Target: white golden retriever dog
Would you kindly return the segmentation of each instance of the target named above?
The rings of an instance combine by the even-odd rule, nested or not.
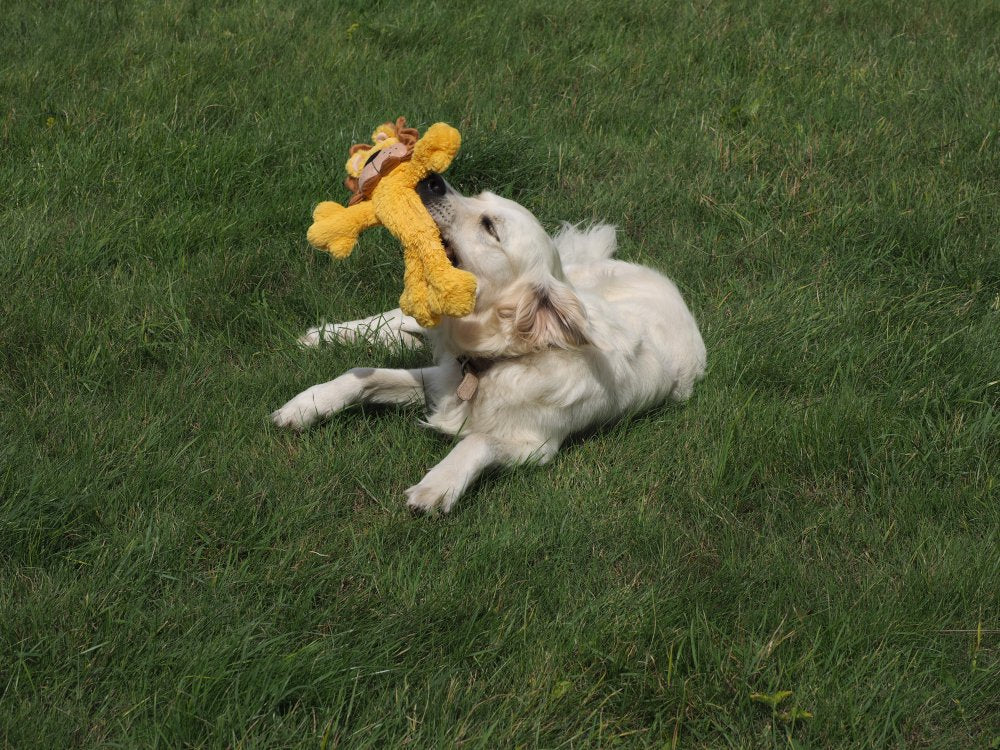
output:
[[[353,369],[333,380],[305,390],[272,414],[275,425],[301,430],[352,405],[362,403],[421,403],[428,407],[427,425],[460,438],[446,457],[406,492],[408,506],[413,510],[447,512],[483,471],[490,467],[550,461],[568,436],[670,399],[685,401],[706,368],[706,351],[695,320],[673,282],[651,269],[610,258],[616,250],[615,228],[601,224],[582,231],[568,225],[551,238],[528,209],[488,192],[475,197],[460,196],[440,176],[430,175],[417,189],[440,229],[446,250],[456,265],[473,273],[479,281],[475,311],[465,318],[444,318],[438,327],[427,331],[398,309],[362,320],[311,328],[300,340],[305,345],[358,338],[417,347],[425,336],[433,343],[435,365],[418,369]]]

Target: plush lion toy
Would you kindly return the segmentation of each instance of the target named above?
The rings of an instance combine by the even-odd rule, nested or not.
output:
[[[327,251],[337,258],[345,258],[350,254],[361,231],[381,223],[402,243],[404,251],[404,289],[400,299],[401,309],[427,328],[436,325],[442,315],[460,317],[471,313],[475,305],[476,279],[472,274],[454,267],[449,261],[442,245],[439,230],[415,191],[417,183],[432,172],[442,172],[450,165],[458,151],[461,140],[459,131],[444,123],[433,124],[421,139],[416,129],[406,127],[405,118],[399,117],[396,122],[383,124],[374,131],[371,144],[356,144],[350,150],[345,184],[353,194],[347,207],[328,201],[317,204],[307,238],[314,247]]]

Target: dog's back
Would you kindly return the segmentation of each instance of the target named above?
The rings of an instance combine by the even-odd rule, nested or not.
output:
[[[650,399],[654,402],[667,396],[682,401],[691,395],[694,383],[704,375],[706,364],[706,350],[696,322],[675,284],[666,277],[650,268],[613,259],[618,246],[615,231],[610,225],[598,225],[582,231],[565,224],[554,240],[563,262],[567,279],[583,301],[594,336],[603,347],[630,361],[636,375],[648,389]]]

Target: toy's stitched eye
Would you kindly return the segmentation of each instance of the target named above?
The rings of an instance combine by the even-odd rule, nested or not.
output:
[[[492,220],[487,216],[482,216],[480,222],[482,227],[498,242],[500,241],[496,228]]]
[[[367,159],[364,166],[366,166],[372,162],[378,155],[382,151],[378,150],[380,151],[374,151]]]

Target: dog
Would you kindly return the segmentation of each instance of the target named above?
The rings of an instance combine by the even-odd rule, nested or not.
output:
[[[423,404],[429,408],[425,424],[459,439],[445,458],[405,492],[408,507],[415,511],[448,513],[486,468],[551,461],[567,437],[670,400],[685,401],[706,370],[706,350],[696,322],[673,282],[650,268],[613,259],[617,244],[615,227],[601,224],[582,229],[567,224],[552,237],[525,207],[489,192],[472,197],[460,195],[440,175],[432,174],[418,185],[418,194],[440,231],[445,250],[453,264],[475,274],[478,284],[475,311],[463,318],[444,318],[436,328],[427,331],[398,309],[364,319],[312,328],[299,341],[309,347],[328,341],[363,339],[415,348],[428,339],[433,345],[434,365],[417,369],[357,368],[297,395],[271,415],[274,425],[301,430],[356,403]]]

